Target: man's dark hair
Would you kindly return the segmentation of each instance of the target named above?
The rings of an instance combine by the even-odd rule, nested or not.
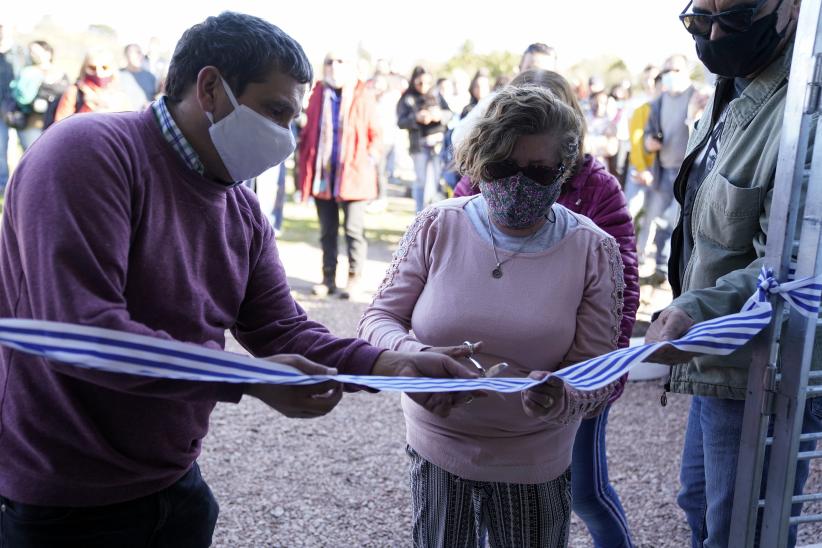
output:
[[[195,83],[200,70],[208,65],[216,67],[238,97],[250,82],[263,82],[273,69],[289,75],[302,84],[311,83],[313,76],[311,65],[300,44],[276,26],[258,17],[232,12],[224,12],[217,16],[213,16],[185,31],[178,43],[170,62],[166,85],[166,98],[173,102],[181,101],[187,88]]]
[[[524,53],[525,54],[542,54],[546,55],[555,56],[556,52],[554,48],[547,45],[543,43],[533,43],[528,46]]]

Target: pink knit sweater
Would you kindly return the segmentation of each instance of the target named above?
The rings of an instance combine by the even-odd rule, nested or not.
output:
[[[617,243],[585,217],[571,213],[578,221],[557,244],[542,252],[518,254],[496,249],[504,265],[504,276],[497,280],[490,275],[495,263],[492,247],[481,237],[463,210],[468,197],[444,202],[422,212],[405,235],[383,282],[360,324],[359,336],[382,348],[415,352],[433,346],[453,346],[467,340],[484,342],[484,354],[480,359],[486,364],[508,361],[507,376],[527,376],[530,371],[553,370],[615,350],[620,331],[623,283],[621,260]],[[542,483],[556,478],[570,466],[573,440],[581,418],[598,414],[617,384],[592,392],[579,392],[565,385],[565,394],[546,417],[536,420],[525,415],[519,394],[505,395],[494,394],[453,410],[448,418],[437,417],[404,396],[402,401],[409,445],[431,463],[468,480],[516,483]]]

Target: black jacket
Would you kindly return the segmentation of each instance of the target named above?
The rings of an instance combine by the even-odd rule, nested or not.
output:
[[[422,152],[425,139],[438,134],[443,137],[448,123],[453,115],[447,103],[441,96],[432,94],[422,95],[410,88],[401,97],[397,105],[398,126],[409,131],[410,153]],[[425,125],[419,124],[416,120],[417,113],[426,107],[439,106],[442,112],[442,121]],[[435,139],[433,141],[443,142],[443,138]]]

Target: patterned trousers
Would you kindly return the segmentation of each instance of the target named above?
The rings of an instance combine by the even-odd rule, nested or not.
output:
[[[411,459],[410,480],[412,499],[414,547],[423,548],[482,548],[486,534],[492,548],[558,548],[567,546],[571,511],[570,470],[554,480],[540,484],[519,484],[484,482],[465,480],[440,468],[426,460],[409,447],[406,451]]]

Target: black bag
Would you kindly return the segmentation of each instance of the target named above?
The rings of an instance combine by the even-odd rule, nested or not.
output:
[[[42,114],[43,118],[43,129],[47,128],[54,123],[56,111],[58,105],[68,85],[67,81],[64,79],[54,84],[42,84],[39,89],[35,101],[40,100],[46,104],[47,106]],[[77,100],[75,111],[79,111],[82,106],[83,99],[82,92],[78,91]]]
[[[28,114],[21,109],[17,103],[12,97],[9,96],[4,98],[0,104],[0,114],[5,124],[10,127],[16,129],[24,129],[27,124]]]

